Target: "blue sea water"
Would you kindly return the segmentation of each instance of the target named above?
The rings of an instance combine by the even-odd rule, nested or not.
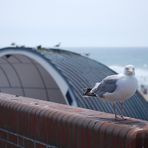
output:
[[[130,64],[134,65],[136,69],[136,75],[139,81],[139,84],[143,84],[147,86],[148,86],[148,48],[110,48],[100,48],[94,47],[96,48],[86,47],[79,47],[75,48],[66,48],[68,49],[75,52],[82,54],[80,55],[88,56],[89,54],[89,58],[94,59],[108,66],[112,69],[117,72],[122,72],[125,65]]]

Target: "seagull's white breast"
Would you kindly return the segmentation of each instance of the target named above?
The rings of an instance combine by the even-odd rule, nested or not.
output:
[[[119,99],[123,101],[126,101],[124,100],[131,98],[129,97],[133,96],[136,91],[138,86],[137,79],[136,80],[135,76],[132,76],[128,77],[130,76],[126,76],[118,80],[117,84],[117,88],[115,92],[116,96],[117,94],[117,99]]]
[[[121,76],[117,82],[117,86],[116,90],[112,93],[108,93],[108,92],[104,94],[104,99],[110,101],[117,101],[117,100],[121,102],[123,102],[127,99],[128,99],[132,96],[133,96],[136,91],[138,86],[137,79],[133,76]]]

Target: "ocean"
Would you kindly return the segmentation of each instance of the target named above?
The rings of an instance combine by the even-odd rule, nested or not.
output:
[[[139,86],[142,85],[146,85],[144,86],[148,87],[148,48],[109,48],[85,47],[80,47],[74,48],[68,48],[67,49],[85,56],[90,56],[88,57],[104,64],[108,66],[115,71],[119,73],[123,71],[123,67],[126,65],[131,64],[135,66],[136,70],[136,76],[138,80]]]

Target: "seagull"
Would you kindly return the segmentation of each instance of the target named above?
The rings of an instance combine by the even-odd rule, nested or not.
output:
[[[53,47],[57,47],[57,48],[61,46],[61,42],[60,42]]]
[[[117,74],[108,76],[101,81],[102,82],[97,82],[93,88],[87,88],[83,95],[86,96],[91,96],[98,97],[104,100],[112,102],[113,106],[113,110],[115,115],[115,119],[119,119],[118,115],[117,117],[116,107],[116,103],[119,102],[121,111],[120,115],[121,119],[125,120],[123,113],[124,113],[124,102],[128,99],[134,95],[138,87],[138,83],[136,78],[135,75],[135,69],[133,65],[126,65],[124,69],[124,72],[122,73]]]

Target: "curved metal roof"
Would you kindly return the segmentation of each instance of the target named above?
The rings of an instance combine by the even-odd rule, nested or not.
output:
[[[112,108],[112,104],[108,102],[105,102],[99,99],[91,97],[85,98],[82,96],[82,92],[83,88],[90,87],[94,86],[95,83],[102,80],[105,77],[112,74],[115,74],[115,72],[106,66],[87,57],[82,56],[79,54],[64,50],[58,49],[37,49],[29,48],[11,47],[7,47],[9,48],[4,48],[0,50],[0,54],[4,51],[9,51],[10,49],[14,49],[20,51],[26,51],[30,53],[36,54],[45,60],[60,74],[67,84],[69,88],[71,91],[70,96],[76,100],[77,106],[90,109],[102,111],[107,112],[113,112]],[[142,96],[137,92],[136,93],[131,99],[130,99],[126,101],[125,106],[125,115],[132,117],[141,119],[148,120],[148,104]]]

